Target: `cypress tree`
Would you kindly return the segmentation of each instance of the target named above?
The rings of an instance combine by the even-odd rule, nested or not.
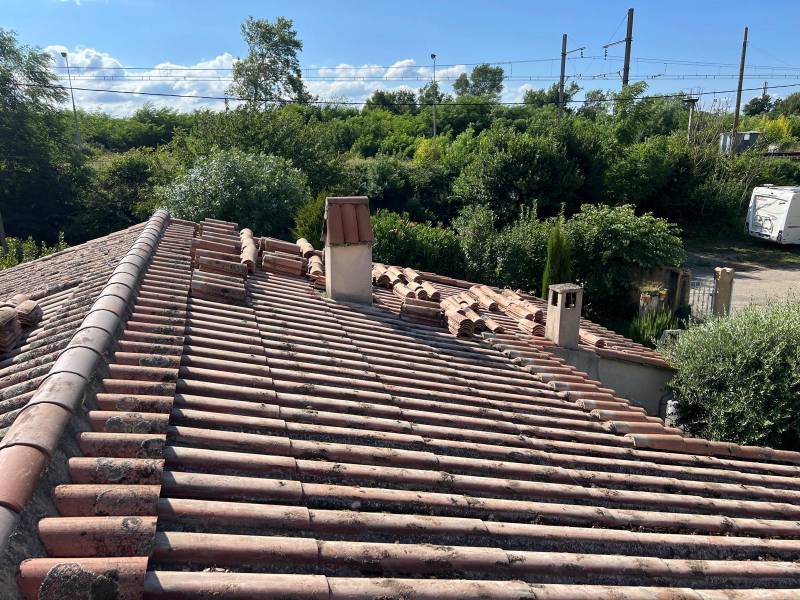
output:
[[[552,229],[548,240],[546,265],[544,270],[542,284],[542,298],[546,299],[550,285],[569,282],[571,278],[571,257],[568,242],[563,231],[563,217],[559,217],[556,221]]]

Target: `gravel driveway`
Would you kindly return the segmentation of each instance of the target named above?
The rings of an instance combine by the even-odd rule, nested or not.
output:
[[[704,247],[687,247],[688,258],[687,266],[692,269],[692,277],[712,283],[713,279],[713,269],[718,266],[731,267],[736,271],[733,290],[732,308],[734,312],[748,304],[764,304],[774,300],[793,298],[800,300],[800,246],[779,246],[763,242],[747,240],[743,242],[729,245],[718,244]]]

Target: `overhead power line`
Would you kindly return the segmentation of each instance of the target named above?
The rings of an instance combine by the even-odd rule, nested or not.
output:
[[[199,95],[107,89],[76,87],[72,88],[77,91],[158,97],[183,98],[203,100],[254,101],[262,101],[262,99],[236,96],[221,96]],[[441,105],[462,106],[526,105],[521,101],[516,102],[508,101],[485,102],[455,102],[440,103]],[[359,106],[366,103],[361,101],[327,100],[312,100],[305,103],[323,105],[348,105]],[[668,98],[683,98],[688,94],[682,93],[661,94],[638,96],[631,97],[630,100],[642,100]],[[52,89],[66,89],[64,86],[18,82],[10,82],[14,85],[25,87],[40,87]],[[694,96],[715,95],[738,92],[736,88],[724,90],[714,90],[694,92]],[[800,82],[788,84],[774,85],[769,89],[800,87]],[[387,104],[395,106],[419,106],[417,102],[393,102]],[[596,101],[589,99],[571,99],[565,103],[580,104]],[[296,104],[299,102],[292,100],[278,100],[277,105]],[[742,91],[760,91],[762,86],[750,88],[742,88]],[[545,101],[544,104],[557,104],[557,101]]]
[[[198,82],[230,82],[234,80],[231,76],[221,76],[215,77],[205,76],[115,75],[73,76],[72,81],[147,81],[159,83]],[[635,80],[653,80],[658,79],[664,81],[699,80],[715,80],[738,79],[738,73],[702,73],[688,74],[650,73],[648,74],[634,74],[629,77]],[[341,77],[310,77],[305,79],[309,81],[334,82],[390,81],[405,82],[431,82],[432,78],[420,76],[376,77],[343,76]],[[619,71],[590,74],[579,74],[568,76],[570,80],[598,81],[613,80],[619,77]],[[521,82],[532,81],[557,81],[560,77],[552,75],[517,75],[502,77],[503,81]],[[796,79],[800,76],[796,73],[747,73],[744,79]],[[455,77],[437,77],[437,81],[456,81]],[[59,76],[59,80],[67,80],[65,76]]]
[[[126,71],[199,71],[203,72],[220,71],[232,71],[234,67],[196,67],[168,66],[161,65],[148,67],[138,66],[105,66],[85,65],[83,66],[71,66],[71,70]],[[333,71],[361,71],[377,69],[432,69],[432,64],[412,65],[363,65],[359,66],[343,65],[312,67],[304,67],[300,70],[306,72]],[[738,68],[738,63],[677,59],[653,57],[632,57],[631,62],[691,66],[724,67]],[[544,58],[455,63],[441,65],[437,63],[437,68],[458,67],[474,67],[482,64],[497,65],[512,65],[556,62],[560,61],[560,57]],[[624,61],[624,56],[616,55],[587,55],[568,57],[569,61],[591,60]],[[751,68],[791,70],[800,71],[800,66],[792,66],[781,60],[782,65],[747,65]],[[52,66],[53,70],[66,70],[65,66]]]

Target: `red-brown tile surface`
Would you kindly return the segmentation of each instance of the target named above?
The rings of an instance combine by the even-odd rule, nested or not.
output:
[[[537,300],[485,289],[411,270],[375,264],[374,306],[330,302],[318,293],[313,274],[280,272],[271,261],[247,265],[243,251],[249,237],[234,224],[208,220],[198,225],[174,221],[164,233],[143,273],[99,390],[85,417],[92,430],[78,435],[82,455],[68,461],[70,481],[51,490],[59,514],[40,520],[38,533],[49,557],[33,557],[20,566],[19,589],[26,598],[44,597],[67,576],[82,594],[114,572],[121,598],[548,598],[552,599],[639,598],[796,598],[800,593],[800,455],[686,438],[547,351],[545,343],[518,329],[520,320],[535,328],[546,316]],[[236,298],[209,290],[232,285],[223,269],[203,271],[202,252],[217,252],[248,268],[238,279],[243,293]],[[0,450],[2,474],[23,472],[47,452],[27,443]],[[597,351],[639,352],[635,346],[585,322],[584,341]],[[312,259],[320,257],[305,239],[293,244],[261,238],[257,245],[267,255]],[[9,388],[47,374],[51,360],[6,372]],[[31,490],[0,487],[0,522]],[[86,314],[78,312],[67,340]],[[61,297],[44,311],[58,312]]]

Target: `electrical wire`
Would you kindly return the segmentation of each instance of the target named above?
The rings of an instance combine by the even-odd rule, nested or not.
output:
[[[76,87],[72,86],[72,90],[79,91],[131,95],[209,100],[255,102],[263,102],[264,98],[253,98],[234,96],[214,96],[153,92]],[[458,106],[470,106],[525,105],[525,102],[499,101],[495,102],[453,102],[441,103],[441,105]],[[305,102],[306,104],[327,105],[363,105],[366,101],[322,100],[317,99]],[[686,93],[678,93],[638,96],[630,97],[629,100],[644,100],[666,98],[685,98]],[[44,87],[42,88],[68,90],[69,88],[59,85],[37,84],[11,81],[10,84],[25,87]],[[694,96],[713,95],[738,92],[736,88],[727,90],[698,91]],[[800,87],[800,82],[788,84],[774,85],[769,89]],[[394,106],[418,106],[417,102],[393,102],[388,104]],[[568,99],[566,103],[580,104],[595,101],[583,99]],[[302,103],[294,100],[278,99],[276,103],[282,105]],[[762,86],[751,88],[743,88],[742,91],[760,91]],[[545,101],[544,104],[558,104],[558,101]]]

